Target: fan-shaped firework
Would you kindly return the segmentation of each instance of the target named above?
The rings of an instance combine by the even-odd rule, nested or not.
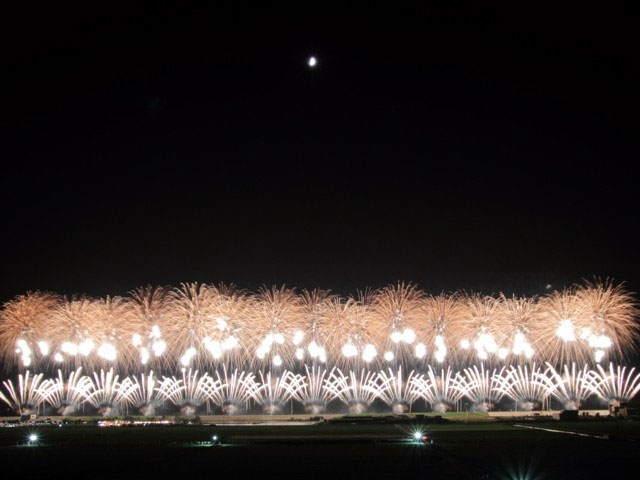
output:
[[[565,410],[578,410],[583,402],[592,393],[589,384],[589,370],[586,364],[582,369],[578,369],[575,363],[572,363],[571,368],[565,365],[561,374],[549,363],[547,363],[547,369],[544,374],[538,377],[540,383],[544,385],[547,390],[547,394],[550,394],[560,402]]]
[[[325,378],[327,370],[319,366],[312,366],[310,370],[305,364],[306,375],[304,378],[304,382],[300,388],[294,394],[295,399],[304,405],[306,411],[316,414],[324,412],[327,404],[331,399],[331,393],[325,387]]]
[[[479,369],[475,364],[472,368],[464,368],[464,375],[456,376],[455,388],[462,392],[472,403],[472,409],[476,411],[487,411],[493,409],[500,401],[504,394],[498,390],[505,366],[498,371],[494,368],[492,372],[485,368],[482,362]]]
[[[417,377],[414,371],[411,371],[405,380],[402,371],[401,365],[395,373],[389,367],[388,375],[383,371],[378,372],[378,379],[379,385],[377,389],[377,396],[386,404],[391,407],[392,411],[399,414],[404,413],[410,410],[411,406],[417,399],[421,397],[421,391],[415,387],[415,382],[412,380]]]
[[[183,369],[182,374],[182,378],[170,377],[164,377],[157,388],[158,395],[163,401],[167,401],[179,407],[184,415],[188,417],[194,416],[197,408],[203,404],[208,403],[212,396],[214,391],[221,387],[220,382],[213,379],[206,373],[200,377],[198,370],[187,369]]]
[[[450,366],[441,369],[439,376],[435,373],[431,366],[428,366],[427,374],[419,377],[413,377],[412,382],[416,393],[428,403],[433,411],[444,412],[451,409],[464,395],[464,389],[460,387],[457,378]]]
[[[66,381],[61,370],[58,370],[58,374],[57,378],[47,381],[44,387],[45,400],[50,405],[60,414],[65,415],[72,415],[77,412],[79,407],[85,400],[85,394],[90,386],[90,378],[82,375],[82,366],[68,374]]]
[[[325,387],[332,396],[332,400],[337,399],[349,407],[350,413],[364,413],[378,395],[378,386],[376,380],[377,378],[374,372],[362,369],[359,376],[356,372],[350,371],[348,375],[344,375],[341,370],[336,368],[330,372],[329,378],[325,380]]]
[[[597,371],[590,372],[590,389],[602,399],[609,403],[618,402],[627,402],[640,392],[640,372],[634,376],[635,368],[628,369],[618,364],[615,369],[613,363],[609,363],[609,370],[605,370],[601,365],[597,365]]]
[[[106,372],[101,369],[99,374],[95,371],[92,378],[86,376],[86,387],[84,391],[85,401],[95,408],[104,416],[111,416],[119,414],[122,408],[127,406],[130,401],[130,396],[137,387],[136,384],[127,379],[121,383],[119,380],[119,375],[115,373],[113,368]]]
[[[136,386],[130,390],[131,391],[128,397],[130,405],[136,408],[140,414],[147,416],[151,416],[155,415],[156,408],[162,404],[158,398],[156,390],[157,379],[152,370],[148,375],[141,374],[139,379],[135,376],[131,377],[127,379],[131,384]]]
[[[275,377],[268,371],[265,376],[261,371],[260,374],[262,384],[253,392],[252,399],[262,406],[265,413],[273,414],[281,412],[285,404],[295,396],[298,391],[304,387],[304,377],[294,374],[289,371],[285,371],[279,376]]]
[[[230,414],[235,414],[247,408],[250,400],[255,394],[259,387],[255,380],[253,373],[239,372],[236,369],[229,375],[225,366],[223,364],[223,376],[216,370],[216,377],[219,388],[214,389],[211,393],[211,400],[217,405],[222,408],[223,413]]]
[[[544,376],[539,367],[538,368],[535,363],[531,366],[525,365],[512,366],[502,375],[497,378],[499,383],[496,388],[497,392],[507,396],[517,403],[517,408],[528,410],[538,409],[549,394],[548,384],[539,380]]]
[[[211,404],[221,407],[223,412],[231,414],[258,407],[265,413],[279,413],[291,400],[291,408],[296,408],[294,401],[308,412],[319,413],[334,399],[340,400],[354,413],[363,413],[376,400],[389,406],[394,413],[406,412],[420,399],[424,399],[432,410],[441,412],[470,403],[471,409],[483,411],[499,407],[504,396],[517,403],[516,407],[522,409],[542,408],[545,398],[552,397],[562,403],[564,409],[577,409],[589,396],[596,396],[610,403],[625,403],[640,392],[640,374],[635,374],[635,369],[610,364],[608,370],[598,366],[595,372],[585,365],[580,369],[574,364],[558,371],[549,363],[545,372],[535,366],[521,365],[489,370],[482,364],[456,372],[450,367],[436,370],[429,366],[425,375],[419,375],[413,371],[405,378],[402,368],[376,371],[361,370],[359,376],[353,369],[345,373],[335,367],[329,374],[322,366],[305,366],[306,376],[287,371],[278,374],[260,372],[261,383],[255,381],[253,373],[234,371],[230,374],[224,365],[212,375],[184,369],[181,378],[165,377],[159,383],[152,372],[120,379],[113,369],[82,377],[80,368],[65,377],[60,369],[56,378],[43,379],[43,374],[32,377],[30,373],[19,375],[17,389],[10,380],[4,382],[4,393],[0,391],[0,398],[18,414],[31,414],[46,402],[64,415],[76,413],[80,404],[92,406],[104,415],[113,415],[132,405],[143,415],[153,415],[157,407],[176,405],[186,417],[193,417],[204,405],[209,413]]]
[[[28,369],[24,375],[19,374],[18,379],[17,390],[10,379],[3,382],[6,395],[0,391],[0,399],[4,402],[17,413],[21,415],[27,415],[36,412],[41,404],[46,400],[46,388],[42,388],[41,382],[43,378],[43,374],[31,375]]]

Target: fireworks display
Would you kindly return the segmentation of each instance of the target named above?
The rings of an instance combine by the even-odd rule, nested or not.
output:
[[[0,321],[0,350],[5,370],[20,369],[17,385],[7,379],[0,398],[18,412],[28,412],[47,404],[60,413],[71,414],[82,405],[110,415],[128,408],[151,415],[160,406],[171,404],[190,414],[203,406],[231,413],[248,410],[251,403],[270,413],[280,412],[289,402],[299,402],[309,412],[323,412],[330,401],[342,402],[353,412],[364,412],[376,399],[395,412],[404,412],[421,399],[433,410],[446,411],[465,398],[477,410],[492,409],[505,398],[525,408],[537,408],[550,398],[569,409],[576,409],[592,394],[610,402],[615,398],[630,398],[640,390],[640,381],[632,369],[617,365],[634,352],[638,324],[634,297],[620,286],[599,282],[588,283],[539,297],[482,296],[475,294],[428,295],[413,285],[401,283],[345,299],[322,290],[297,292],[285,287],[263,288],[255,295],[226,285],[184,284],[178,289],[145,287],[133,291],[130,296],[101,299],[69,298],[38,292],[16,297],[3,306]],[[44,372],[33,376],[28,370]]]

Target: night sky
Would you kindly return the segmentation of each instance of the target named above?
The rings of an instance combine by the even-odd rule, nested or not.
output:
[[[431,293],[459,289],[536,295],[595,275],[627,282],[629,289],[640,290],[636,174],[640,102],[637,63],[637,19],[622,10],[565,11],[499,11],[482,6],[470,11],[451,1],[448,6],[329,9],[305,1],[302,7],[219,7],[214,9],[81,11],[56,8],[10,12],[3,16],[0,126],[2,235],[0,301],[34,289],[94,295],[123,294],[140,285],[224,281],[252,290],[266,284],[328,288],[341,295],[402,280],[415,282]],[[319,63],[313,70],[305,64],[311,54]]]

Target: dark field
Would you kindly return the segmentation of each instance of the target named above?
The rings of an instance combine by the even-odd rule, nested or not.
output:
[[[0,428],[0,453],[3,477],[40,478],[65,476],[69,478],[150,478],[173,477],[177,479],[210,478],[323,478],[329,480],[348,478],[477,478],[534,479],[637,478],[640,467],[640,423],[621,421],[588,422],[537,422],[531,426],[599,435],[615,435],[614,439],[593,438],[521,428],[507,423],[471,423],[427,425],[422,429],[430,433],[435,443],[432,447],[408,442],[384,442],[385,438],[410,437],[413,427],[406,425],[377,425],[251,426],[217,427],[210,426],[128,427],[101,428],[93,426]],[[191,442],[208,441],[215,433],[221,437],[223,444],[219,446],[192,446]],[[20,446],[33,431],[42,439],[38,446]],[[344,439],[339,443],[310,443],[308,439],[330,439],[336,437]],[[361,443],[362,436],[377,436],[383,443]],[[228,444],[247,440],[249,436],[264,441],[245,444]],[[295,436],[299,440],[282,440],[283,436]],[[347,436],[357,440],[350,443]]]

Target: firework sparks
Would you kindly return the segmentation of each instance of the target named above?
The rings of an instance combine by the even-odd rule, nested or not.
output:
[[[221,387],[220,382],[213,379],[206,373],[200,377],[198,370],[187,369],[183,369],[182,374],[182,378],[170,377],[164,377],[157,388],[158,395],[163,401],[167,401],[179,407],[184,415],[188,417],[194,417],[198,406],[209,402],[213,395],[213,392]]]
[[[146,416],[151,416],[155,415],[156,408],[162,404],[157,396],[156,384],[158,383],[152,370],[148,375],[140,374],[140,378],[133,376],[128,381],[133,387],[129,393],[128,398],[129,403],[134,407],[138,409],[138,412]],[[126,384],[128,388],[129,383]]]

